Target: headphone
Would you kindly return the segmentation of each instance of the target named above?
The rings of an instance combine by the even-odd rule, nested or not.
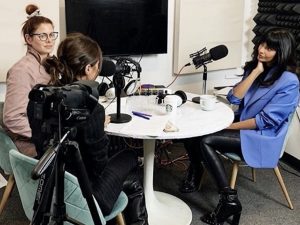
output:
[[[124,88],[124,92],[125,92],[127,96],[135,94],[138,89],[141,85],[139,74],[138,72],[138,76],[136,80],[132,80],[128,82]]]
[[[121,69],[119,70],[124,72],[124,74],[122,77],[124,80],[124,76],[125,74],[129,74],[131,70],[132,72],[137,72],[137,79],[132,80],[127,83],[125,87],[125,80],[124,83],[124,91],[127,96],[135,94],[138,89],[141,85],[140,80],[140,76],[141,68],[139,63],[132,59],[127,57],[123,57],[118,59],[117,60],[116,66]]]
[[[177,108],[178,107],[184,104],[187,100],[187,96],[185,92],[181,90],[179,90],[174,93],[175,94],[160,93],[157,95],[156,100],[157,104],[161,104],[164,103],[164,98],[169,95],[173,95],[178,96],[177,104]]]
[[[99,95],[101,96],[105,96],[110,99],[116,98],[115,97],[115,91],[118,90],[124,90],[124,92],[127,96],[132,95],[137,91],[141,84],[140,83],[140,76],[141,68],[139,63],[130,58],[124,57],[116,59],[116,64],[114,70],[114,74],[112,82],[108,85],[108,84],[104,82],[100,83],[99,88],[98,86]],[[132,72],[137,72],[137,79],[136,79],[129,81],[125,86],[125,75],[129,74]]]
[[[108,84],[104,82],[103,82],[99,84],[98,88],[99,96],[104,96],[108,98],[108,99],[112,99],[115,98],[115,89],[113,85],[113,82],[112,82],[109,84]]]

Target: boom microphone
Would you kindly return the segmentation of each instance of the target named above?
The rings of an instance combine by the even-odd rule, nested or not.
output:
[[[127,58],[123,60],[123,58],[119,58],[121,59],[117,60],[116,64],[112,61],[107,59],[103,59],[101,73],[100,71],[99,76],[107,77],[110,76],[117,74],[125,75],[130,73],[132,69],[128,64],[126,60],[127,60]]]
[[[116,72],[116,67],[114,63],[115,62],[111,62],[113,61],[107,59],[103,59],[101,73],[100,71],[99,76],[107,77],[110,76],[114,75]]]
[[[190,57],[194,57],[192,61],[196,68],[198,68],[203,65],[220,59],[225,57],[228,53],[228,50],[226,46],[224,45],[219,45],[215,47],[210,49],[209,51],[210,52],[203,55],[200,54],[204,51],[201,51],[190,55]]]

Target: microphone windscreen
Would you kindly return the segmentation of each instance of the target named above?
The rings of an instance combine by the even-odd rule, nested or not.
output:
[[[211,56],[211,57],[213,60],[217,60],[222,58],[226,56],[227,56],[228,52],[228,50],[226,46],[224,45],[219,45],[215,47],[210,49],[209,52]]]
[[[103,76],[105,77],[114,75],[116,71],[116,65],[111,60],[103,59],[101,73],[100,71],[99,76]]]

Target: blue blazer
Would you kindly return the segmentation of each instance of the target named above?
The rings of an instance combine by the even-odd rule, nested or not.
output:
[[[253,130],[241,130],[240,133],[242,153],[245,160],[248,165],[255,168],[275,168],[281,155],[281,152],[288,127],[288,123],[289,115],[294,112],[297,106],[299,98],[299,80],[295,74],[287,71],[285,71],[278,80],[274,82],[274,84],[268,87],[263,87],[255,85],[251,86],[243,99],[239,99],[233,95],[232,89],[228,94],[227,99],[233,104],[239,104],[240,121],[252,118],[256,120],[257,129]],[[267,76],[268,77],[272,71],[272,69]]]

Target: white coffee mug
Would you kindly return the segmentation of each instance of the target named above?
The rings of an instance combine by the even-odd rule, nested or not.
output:
[[[201,95],[200,98],[200,105],[201,109],[205,110],[206,111],[210,111],[215,109],[216,105],[216,96],[212,95]]]

